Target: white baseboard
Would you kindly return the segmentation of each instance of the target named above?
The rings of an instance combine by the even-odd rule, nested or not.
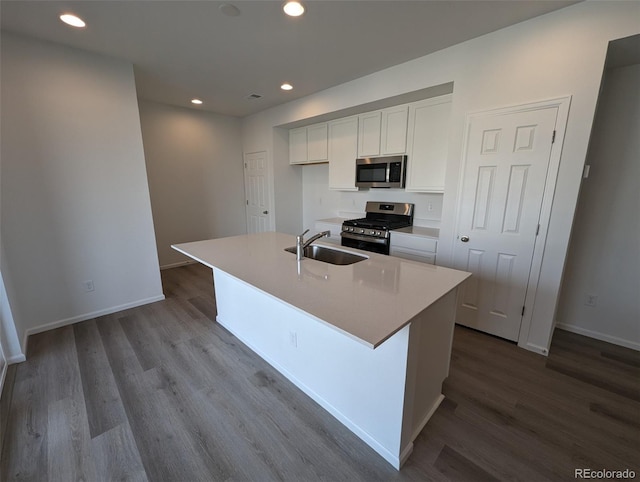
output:
[[[26,330],[23,341],[24,351],[27,354],[27,345],[29,336],[72,324],[110,314],[151,303],[164,300],[165,298],[164,294],[143,299],[128,303],[80,315],[73,317],[52,322],[32,328]]]
[[[442,402],[445,398],[444,394],[440,394],[439,396],[431,407],[420,422],[416,427],[411,437],[412,443],[416,439],[422,430],[423,430],[427,423],[439,407]]]
[[[402,467],[413,451],[414,444],[413,443],[440,405],[445,398],[441,393],[434,403],[417,426],[411,436],[410,441],[401,452],[399,459],[399,467]]]
[[[555,327],[563,330],[582,335],[617,345],[632,349],[640,352],[640,343],[606,334],[563,323],[557,322]]]
[[[193,260],[186,260],[188,261],[184,261],[173,263],[167,264],[160,266],[160,270],[164,270],[174,268],[191,264],[196,264],[197,262]]]
[[[537,345],[530,343],[526,343],[521,345],[519,344],[518,343],[518,347],[523,348],[527,350],[544,356],[548,356],[549,352],[547,348]]]
[[[26,358],[24,354],[20,354],[11,357],[7,359],[7,364],[9,365],[19,363],[26,361]]]

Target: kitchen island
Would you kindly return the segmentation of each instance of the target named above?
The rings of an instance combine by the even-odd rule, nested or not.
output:
[[[352,249],[345,250],[367,256],[365,260],[350,265],[340,266],[310,259],[299,261],[284,249],[295,244],[295,237],[278,233],[262,233],[179,244],[173,248],[212,268],[218,313],[216,320],[327,410],[398,469],[410,454],[414,440],[442,400],[441,386],[448,373],[455,314],[457,287],[471,274],[455,270]]]

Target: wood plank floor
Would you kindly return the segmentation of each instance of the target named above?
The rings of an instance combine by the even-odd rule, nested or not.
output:
[[[527,481],[574,480],[574,468],[634,470],[640,478],[640,355],[636,352],[557,330],[548,359],[528,352],[510,343],[467,329],[456,327],[451,372],[444,386],[445,400],[416,441],[413,453],[400,473],[249,349],[214,322],[216,309],[210,270],[200,265],[190,265],[162,272],[167,300],[32,336],[27,361],[15,367],[13,393],[5,387],[2,403],[10,408],[0,463],[0,481],[137,480],[141,481],[400,480],[440,481],[519,480]]]

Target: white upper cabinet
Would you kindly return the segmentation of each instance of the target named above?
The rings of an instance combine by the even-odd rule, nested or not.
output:
[[[303,164],[321,162],[326,162],[328,159],[328,149],[327,126],[326,122],[309,126],[289,130],[289,158],[290,164]]]
[[[369,157],[402,154],[406,153],[407,127],[407,117],[408,105],[403,105],[377,111],[367,113],[359,115],[358,150],[358,157]]]
[[[408,160],[406,186],[406,191],[421,192],[444,192],[444,185],[448,148],[449,128],[451,109],[451,95],[443,96],[409,104],[409,116],[407,139],[407,148]]]
[[[356,191],[355,182],[355,163],[358,152],[358,116],[354,116],[333,121],[328,123],[329,154],[329,188],[335,190],[352,191]]]
[[[355,191],[355,160],[360,157],[370,157],[408,154],[406,185],[405,190],[415,192],[443,192],[447,158],[452,95],[442,96],[331,121],[289,130],[289,154],[290,164],[303,164],[329,162],[329,189]]]
[[[381,150],[381,155],[385,156],[388,155],[405,154],[407,146],[407,135],[408,105],[403,105],[382,110]]]
[[[311,125],[307,127],[307,152],[308,162],[320,162],[328,160],[328,127],[326,123]]]
[[[290,164],[294,164],[307,163],[307,130],[306,126],[301,128],[293,129],[289,130],[289,158]]]
[[[359,115],[358,120],[358,157],[365,157],[380,156],[381,125],[382,114],[380,110]]]

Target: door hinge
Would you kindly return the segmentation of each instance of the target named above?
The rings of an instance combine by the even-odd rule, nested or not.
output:
[[[540,224],[538,224],[537,227],[536,232],[536,236],[540,235],[539,234],[540,228]]]
[[[249,205],[249,201],[247,199],[246,201],[246,205]]]
[[[247,168],[247,164],[245,161],[244,166],[245,170]]]
[[[552,145],[555,141],[556,135],[556,130],[554,130],[552,134]]]
[[[522,309],[521,316],[524,316],[525,310],[525,306],[523,306]]]

